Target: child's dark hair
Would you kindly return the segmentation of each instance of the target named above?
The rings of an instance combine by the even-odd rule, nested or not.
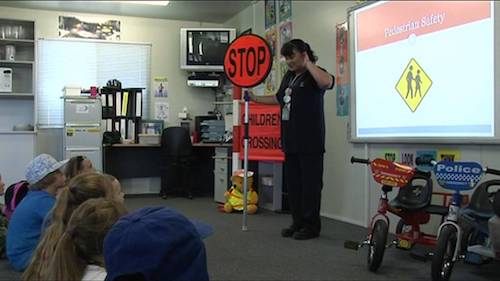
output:
[[[68,181],[79,173],[82,168],[82,163],[86,158],[85,156],[79,155],[80,156],[75,156],[70,159],[66,165],[65,170],[65,174],[67,182]]]
[[[282,47],[280,52],[282,56],[286,57],[290,57],[293,55],[293,51],[295,50],[300,53],[307,52],[308,55],[311,62],[315,63],[318,59],[315,55],[309,44],[300,39],[292,39],[284,44]]]

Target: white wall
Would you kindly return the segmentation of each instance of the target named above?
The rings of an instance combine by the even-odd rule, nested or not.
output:
[[[404,150],[411,149],[425,150],[452,149],[460,150],[462,160],[479,161],[492,167],[500,168],[500,146],[496,145],[430,145],[408,144],[354,144],[347,141],[347,125],[348,117],[336,117],[336,106],[335,91],[329,91],[325,97],[326,144],[324,184],[321,213],[325,216],[361,225],[366,226],[370,217],[376,212],[381,189],[373,181],[366,167],[350,164],[349,160],[352,155],[359,157],[380,157],[383,150],[392,149]],[[335,24],[347,21],[347,9],[358,4],[354,1],[292,1],[293,36],[304,40],[309,43],[319,58],[318,64],[335,75],[336,51]],[[264,1],[258,1],[225,23],[225,25],[237,26],[241,31],[251,27],[256,34],[264,36]],[[393,230],[397,220],[391,217]],[[395,196],[396,192],[392,192],[391,197]]]

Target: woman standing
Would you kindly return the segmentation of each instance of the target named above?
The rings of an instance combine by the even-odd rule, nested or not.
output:
[[[325,149],[324,95],[326,90],[333,88],[335,81],[333,76],[315,64],[317,58],[307,43],[300,39],[293,39],[282,46],[281,55],[285,57],[289,69],[284,76],[279,89],[275,96],[256,96],[251,93],[250,98],[257,103],[276,104],[281,105],[281,139],[282,149],[285,154],[285,180],[288,190],[288,195],[292,218],[292,224],[288,227],[283,229],[281,233],[282,237],[292,237],[298,240],[304,240],[318,237],[321,229],[320,215],[321,193],[323,182],[323,157]]]

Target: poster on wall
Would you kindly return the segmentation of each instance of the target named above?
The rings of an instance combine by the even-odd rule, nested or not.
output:
[[[347,116],[349,113],[349,103],[350,87],[347,83],[343,85],[337,85],[336,94],[336,107],[337,111],[336,115],[339,116]]]
[[[64,16],[59,16],[59,38],[81,38],[88,39],[109,40],[120,41],[120,20],[99,20],[95,18]]]
[[[287,21],[283,23],[282,23],[279,28],[280,49],[281,51],[281,47],[287,42],[293,39],[292,24],[292,22],[291,21]]]
[[[349,74],[348,53],[348,37],[347,22],[337,25],[336,32],[336,40],[337,44],[336,49],[336,54],[337,64],[336,71],[337,79],[339,84],[344,84],[349,83],[349,78],[350,78]]]
[[[272,68],[267,77],[265,81],[265,86],[264,95],[274,95],[276,91],[276,64],[273,64]]]
[[[169,121],[169,103],[167,102],[155,102],[154,105],[154,119],[159,120]]]
[[[445,149],[441,149],[437,151],[437,161],[460,161],[461,155],[460,151],[459,150]]]
[[[279,52],[279,50],[277,50],[277,38],[276,29],[274,26],[266,31],[264,36],[270,47],[271,51],[273,57],[278,57],[277,52]]]
[[[283,57],[279,61],[280,78],[280,82],[282,80],[288,70],[288,65]]]
[[[385,150],[381,151],[380,156],[380,158],[387,160],[388,161],[397,162],[401,161],[399,159],[400,154],[399,150],[393,149],[395,150],[390,149],[389,150]]]
[[[336,25],[336,79],[337,85],[336,89],[337,101],[337,116],[347,116],[349,113],[349,108],[348,99],[350,88],[350,83],[348,57],[348,53],[347,36],[348,32],[347,27],[347,22]]]
[[[412,167],[415,166],[415,151],[413,150],[401,150],[400,155],[400,161],[399,163]]]
[[[276,1],[274,0],[265,0],[265,29],[267,29],[275,25],[276,25],[277,20],[276,16]]]
[[[285,21],[290,19],[292,14],[292,1],[290,0],[280,0],[278,1],[279,21]]]
[[[154,97],[167,98],[168,96],[168,89],[167,91],[168,80],[166,76],[162,76],[164,77],[154,77],[153,80]]]
[[[416,158],[421,158],[422,160],[429,159],[437,159],[437,154],[436,150],[417,150],[416,153]],[[422,171],[432,171],[433,167],[431,164],[420,164],[422,165],[417,165],[417,168]]]

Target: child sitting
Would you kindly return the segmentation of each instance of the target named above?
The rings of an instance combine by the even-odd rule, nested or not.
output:
[[[22,276],[22,280],[48,280],[48,273],[49,258],[53,255],[56,245],[66,228],[72,214],[75,209],[84,202],[93,198],[103,198],[121,203],[123,203],[123,196],[120,188],[111,182],[112,177],[95,172],[93,173],[84,173],[74,177],[62,191],[51,214],[47,227],[28,267]]]
[[[55,203],[57,191],[64,186],[65,182],[64,174],[59,170],[67,161],[58,162],[51,156],[47,154],[41,154],[32,160],[28,165],[26,171],[26,178],[30,186],[30,191],[16,208],[9,222],[9,226],[7,230],[7,256],[14,269],[21,271],[25,269],[28,264],[40,238],[42,222]]]
[[[80,205],[73,213],[62,236],[60,237],[48,267],[48,276],[47,280],[62,280],[60,281],[73,280],[77,281],[84,280],[105,280],[106,272],[104,268],[103,245],[104,238],[112,226],[120,217],[126,213],[123,203],[100,198],[98,199],[90,199]]]
[[[208,225],[197,222],[192,222],[175,210],[164,207],[146,207],[124,216],[118,220],[109,232],[104,241],[104,255],[108,281],[117,281],[132,280],[136,281],[181,280],[190,280],[205,281],[209,280],[208,276],[205,247],[201,239],[211,234],[214,230]]]

